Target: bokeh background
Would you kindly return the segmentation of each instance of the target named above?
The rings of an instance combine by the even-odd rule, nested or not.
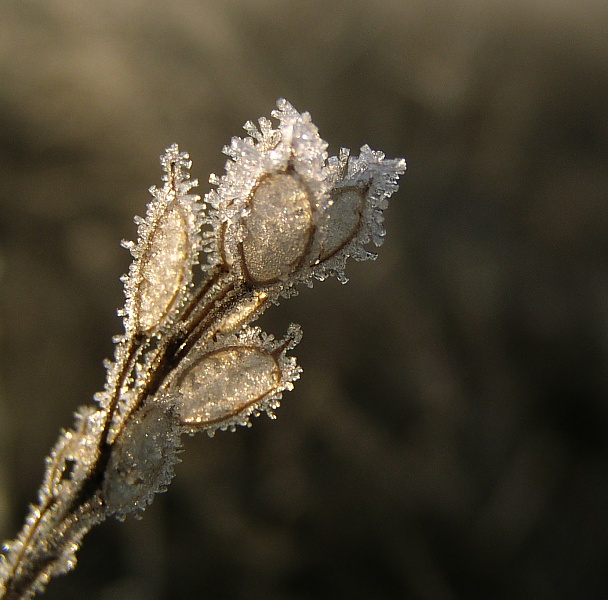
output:
[[[190,152],[204,193],[209,172],[221,173],[225,158],[219,151],[247,120],[268,114],[281,95],[311,114],[333,150],[365,144],[408,160],[408,170],[387,214],[387,240],[376,263],[350,265],[348,286],[328,281],[266,313],[264,327],[280,336],[291,320],[301,324],[306,335],[296,353],[305,373],[273,421],[261,417],[249,431],[189,438],[175,481],[138,522],[106,523],[87,536],[75,572],[50,583],[48,600],[311,599],[607,598],[608,590],[608,4],[603,0],[374,0],[291,1],[2,0],[0,30],[0,538],[13,538],[40,483],[45,455],[74,410],[103,386],[102,358],[112,355],[111,336],[121,330],[115,310],[123,301],[119,278],[130,261],[118,241],[134,236],[133,214],[144,214],[148,186],[159,181],[158,154],[173,141]]]

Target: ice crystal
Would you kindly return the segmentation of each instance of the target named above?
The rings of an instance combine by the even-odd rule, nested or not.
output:
[[[209,178],[214,187],[203,199],[189,192],[198,184],[189,177],[190,157],[173,144],[161,158],[163,187],[150,189],[152,196],[145,218],[137,218],[137,242],[122,242],[134,258],[127,275],[123,276],[126,303],[119,313],[123,317],[124,334],[115,337],[114,358],[105,362],[107,374],[103,391],[94,395],[98,408],[84,407],[77,410],[74,428],[62,432],[49,458],[38,498],[16,540],[5,545],[0,561],[0,599],[28,598],[43,589],[50,578],[74,567],[80,542],[89,529],[112,515],[120,519],[133,512],[136,516],[169,484],[181,447],[181,435],[203,429],[209,433],[251,425],[250,418],[265,412],[272,418],[284,392],[292,389],[302,370],[288,353],[300,341],[301,331],[294,324],[280,340],[250,325],[270,304],[294,293],[297,285],[333,275],[344,282],[346,260],[375,258],[364,246],[370,242],[380,246],[384,238],[383,213],[405,167],[404,160],[390,160],[364,145],[357,157],[345,149],[331,157],[308,113],[299,113],[285,100],[279,100],[275,111],[276,129],[267,117],[244,125],[248,137],[234,137],[224,151],[228,156],[224,176]]]

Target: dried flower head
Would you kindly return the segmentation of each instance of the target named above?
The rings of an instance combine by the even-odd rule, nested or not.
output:
[[[279,100],[275,111],[276,129],[267,118],[245,124],[246,138],[235,137],[223,151],[229,156],[223,177],[210,177],[214,188],[203,199],[189,192],[198,184],[189,178],[190,158],[173,144],[162,157],[163,188],[152,187],[146,218],[137,218],[138,241],[122,243],[134,257],[128,274],[123,277],[126,301],[121,311],[125,332],[115,338],[114,359],[106,362],[107,376],[104,390],[94,396],[99,408],[79,408],[74,428],[62,433],[50,456],[38,497],[17,540],[6,544],[0,565],[0,599],[28,598],[42,590],[51,577],[73,568],[82,538],[91,527],[111,515],[121,519],[130,513],[138,514],[170,483],[181,446],[181,434],[205,430],[209,433],[250,424],[250,417],[266,412],[272,418],[284,391],[291,390],[301,371],[289,353],[300,340],[301,331],[293,324],[281,340],[250,326],[271,303],[296,292],[296,285],[335,276],[345,283],[345,264],[349,256],[362,261],[376,256],[364,248],[370,241],[379,247],[384,237],[382,214],[406,166],[403,160],[386,160],[383,154],[363,145],[359,156],[351,157],[347,149],[328,159],[327,149],[308,113],[298,113],[286,100]]]

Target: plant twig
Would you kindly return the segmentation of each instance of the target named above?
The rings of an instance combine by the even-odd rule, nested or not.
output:
[[[6,543],[0,562],[0,599],[21,600],[43,591],[50,578],[73,569],[83,536],[94,526],[112,515],[123,520],[128,513],[139,514],[171,481],[183,433],[235,429],[237,425],[250,426],[250,417],[265,412],[273,418],[284,390],[291,390],[301,371],[289,353],[302,336],[295,324],[280,341],[250,325],[269,305],[296,293],[295,286],[333,275],[345,283],[345,260],[376,258],[363,247],[370,241],[379,246],[383,241],[382,214],[406,166],[403,160],[388,160],[364,145],[359,156],[351,157],[346,149],[328,159],[327,147],[307,113],[298,113],[286,100],[279,100],[273,115],[279,121],[276,130],[267,118],[244,125],[249,137],[235,137],[224,151],[229,156],[224,177],[210,179],[216,186],[203,200],[190,192],[198,183],[189,179],[190,157],[173,144],[161,158],[164,187],[154,188],[145,219],[137,218],[138,241],[123,243],[134,259],[124,280],[126,301],[121,311],[125,332],[115,339],[114,359],[106,362],[107,376],[104,390],[95,396],[97,407],[80,407],[73,428],[62,432],[49,457],[39,495],[15,541]],[[201,260],[202,278],[194,272]]]

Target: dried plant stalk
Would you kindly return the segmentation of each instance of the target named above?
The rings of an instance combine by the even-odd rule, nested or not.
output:
[[[90,528],[112,515],[123,520],[128,513],[140,514],[171,481],[183,433],[235,429],[237,425],[250,426],[250,417],[265,412],[272,418],[284,391],[291,390],[301,371],[289,353],[302,337],[298,326],[292,325],[280,341],[250,325],[271,304],[296,293],[295,285],[334,275],[346,283],[344,268],[349,256],[361,261],[376,257],[363,247],[371,241],[378,247],[383,241],[382,213],[406,166],[403,160],[388,160],[364,145],[359,156],[351,157],[346,149],[328,159],[327,147],[306,112],[301,114],[283,99],[272,114],[279,122],[276,130],[267,118],[244,125],[249,137],[233,139],[224,151],[229,157],[224,176],[209,179],[217,187],[202,198],[190,192],[198,183],[189,179],[190,157],[173,144],[162,157],[163,188],[152,187],[146,218],[137,218],[138,241],[122,243],[134,256],[128,274],[123,277],[126,301],[121,311],[125,333],[115,338],[114,359],[106,362],[107,378],[104,390],[95,396],[98,407],[80,407],[73,429],[62,432],[49,457],[42,485],[18,538],[5,544],[0,563],[0,599],[13,600],[28,598],[43,590],[51,577],[72,570],[81,541]],[[200,270],[194,268],[205,253]]]

